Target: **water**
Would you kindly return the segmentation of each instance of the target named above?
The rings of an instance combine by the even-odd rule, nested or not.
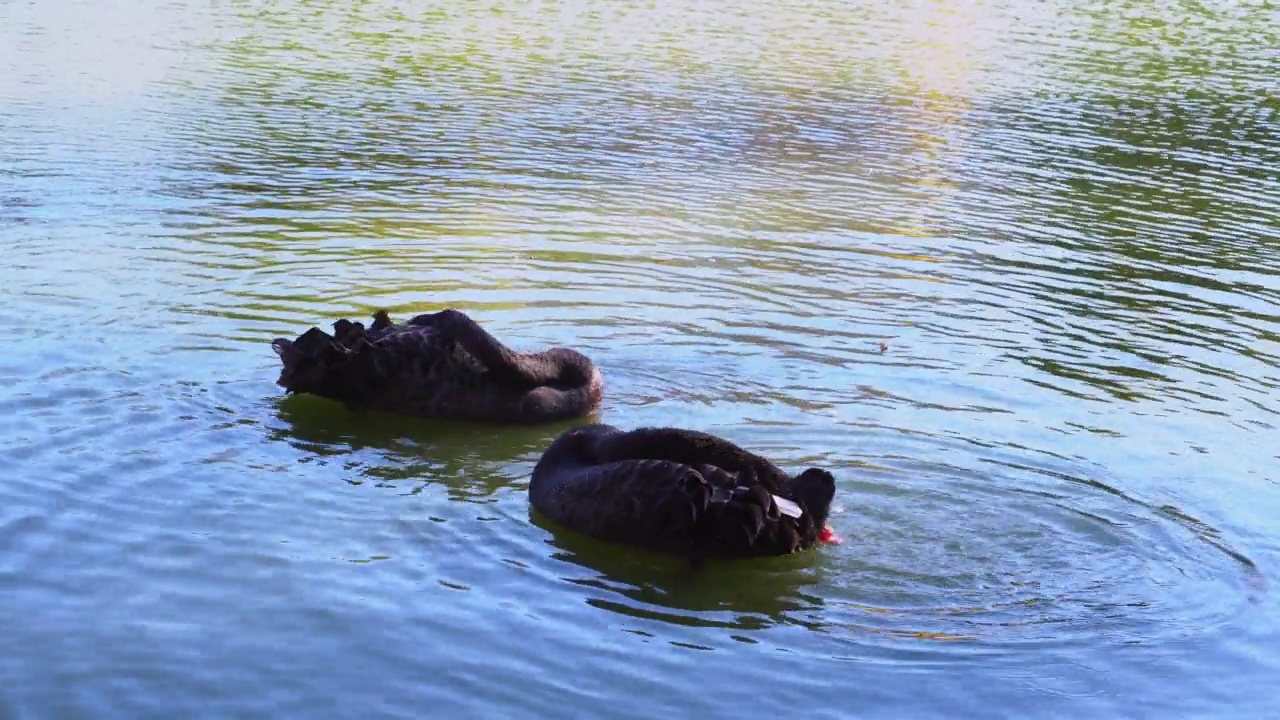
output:
[[[1280,108],[1275,77],[1280,20],[1267,4],[1024,3],[656,3],[163,3],[13,2],[0,6],[0,341],[0,438],[10,469],[0,491],[1,717],[632,717],[802,714],[807,717],[1260,717],[1272,711],[1280,665],[1277,389],[1280,385]],[[607,377],[602,420],[625,427],[665,423],[714,431],[796,468],[818,463],[837,473],[841,546],[688,575],[679,564],[582,539],[530,513],[524,488],[536,456],[563,427],[484,429],[349,413],[315,398],[282,399],[269,339],[385,306],[398,316],[460,306],[518,348],[568,344],[592,355]]]

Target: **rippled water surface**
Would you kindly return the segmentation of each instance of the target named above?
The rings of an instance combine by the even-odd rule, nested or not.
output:
[[[1262,717],[1273,713],[1280,668],[1280,472],[1280,186],[1280,19],[1266,3],[1033,3],[429,2],[19,2],[0,3],[0,437],[9,470],[0,486],[0,717]],[[400,316],[459,306],[519,348],[569,344],[592,355],[608,380],[601,420],[625,427],[666,423],[715,431],[793,468],[823,464],[838,475],[836,528],[847,542],[790,558],[712,566],[694,577],[680,564],[583,539],[531,513],[524,490],[538,452],[566,426],[482,429],[348,412],[323,400],[282,397],[269,339],[385,307]]]

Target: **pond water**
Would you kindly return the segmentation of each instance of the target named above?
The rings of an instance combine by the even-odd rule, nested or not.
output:
[[[1280,420],[1280,19],[1270,4],[1118,1],[1097,3],[585,2],[28,2],[0,4],[0,443],[10,461],[0,492],[0,717],[781,717],[1260,717],[1273,710],[1280,673],[1280,479],[1276,425]],[[281,397],[270,339],[385,307],[398,317],[458,306],[519,349],[568,344],[592,355],[607,379],[600,420],[623,427],[675,425],[716,432],[795,469],[820,464],[836,472],[839,546],[689,574],[681,564],[583,539],[530,513],[526,481],[540,450],[566,426],[484,429],[348,412],[323,400]]]

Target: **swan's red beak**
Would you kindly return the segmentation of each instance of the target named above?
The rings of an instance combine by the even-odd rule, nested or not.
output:
[[[819,543],[834,544],[840,544],[844,541],[840,536],[836,535],[833,529],[828,525],[823,528],[818,537]]]

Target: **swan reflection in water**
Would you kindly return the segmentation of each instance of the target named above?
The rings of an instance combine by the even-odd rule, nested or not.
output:
[[[804,616],[822,610],[823,599],[809,590],[820,584],[821,557],[808,553],[744,560],[711,560],[695,571],[684,558],[601,541],[559,524],[530,507],[530,522],[547,533],[545,542],[550,549],[550,559],[568,566],[556,573],[565,581],[586,590],[585,604],[631,617],[689,626],[758,630],[781,624],[809,624]]]
[[[380,412],[362,412],[355,416],[340,405],[313,396],[293,395],[276,400],[275,420],[268,429],[268,438],[301,451],[310,459],[343,458],[342,479],[351,484],[370,484],[392,487],[408,486],[414,495],[433,485],[442,485],[450,498],[460,500],[490,498],[520,485],[528,472],[515,472],[513,467],[530,468],[540,453],[564,427],[565,423],[506,427],[410,417]]]

